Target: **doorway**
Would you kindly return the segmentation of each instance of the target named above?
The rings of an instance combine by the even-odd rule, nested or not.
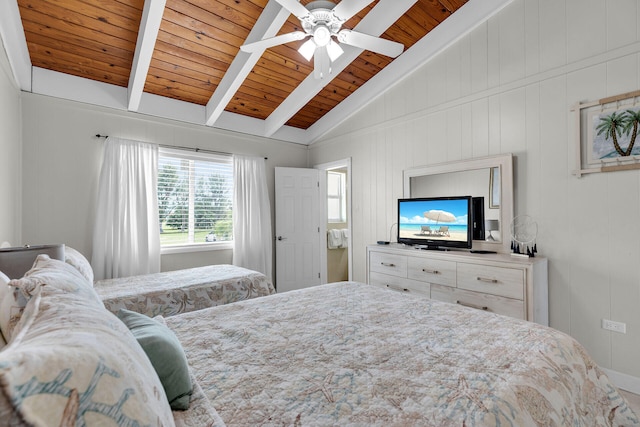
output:
[[[325,283],[348,280],[352,280],[352,234],[351,211],[351,158],[313,166],[321,171],[320,187],[321,223],[321,243],[320,258],[321,283]]]

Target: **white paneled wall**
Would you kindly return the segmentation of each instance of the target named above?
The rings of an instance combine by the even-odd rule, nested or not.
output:
[[[396,215],[396,199],[402,196],[402,170],[422,165],[511,152],[515,155],[516,214],[531,214],[539,224],[539,251],[549,259],[550,307],[551,325],[574,336],[602,366],[640,381],[640,219],[640,171],[595,174],[574,178],[573,116],[569,110],[575,103],[623,93],[640,88],[640,0],[516,0],[400,83],[310,147],[310,165],[350,157],[352,161],[354,279],[365,281],[365,246],[377,240],[387,240]],[[627,334],[608,332],[600,327],[603,317],[627,324]]]
[[[20,226],[21,198],[20,194],[21,182],[21,134],[20,103],[20,92],[12,77],[12,72],[0,38],[0,183],[0,241],[0,245],[5,242],[14,245],[19,244],[20,237]]]

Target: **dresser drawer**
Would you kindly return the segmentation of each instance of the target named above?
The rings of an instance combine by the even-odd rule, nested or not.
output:
[[[457,288],[488,293],[494,295],[524,300],[525,274],[523,270],[519,269],[469,264],[458,263],[457,268]]]
[[[508,316],[521,319],[526,319],[526,315],[524,301],[476,292],[463,290],[435,284],[431,286],[431,298],[437,300],[469,307],[489,312]]]
[[[385,287],[390,289],[407,293],[411,293],[420,295],[430,297],[430,287],[429,283],[426,283],[381,273],[371,272],[369,279],[369,284],[377,286]]]
[[[375,252],[370,252],[369,267],[371,272],[377,272],[407,278],[407,258],[406,256]]]
[[[441,260],[437,260],[425,258],[412,257],[408,257],[408,278],[422,281],[456,287],[456,262]]]

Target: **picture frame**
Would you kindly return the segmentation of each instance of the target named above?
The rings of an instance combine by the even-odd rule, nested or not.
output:
[[[586,174],[640,169],[640,138],[640,134],[637,130],[640,124],[640,91],[634,91],[597,100],[577,103],[571,109],[574,113],[575,151],[575,167],[573,174],[578,178]]]
[[[492,167],[490,170],[489,193],[489,208],[494,209],[500,209],[500,168],[496,167]]]

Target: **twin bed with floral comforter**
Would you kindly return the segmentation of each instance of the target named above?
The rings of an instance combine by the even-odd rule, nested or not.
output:
[[[344,282],[295,291],[174,316],[165,320],[181,341],[195,378],[226,426],[288,425],[315,426],[414,426],[636,426],[640,422],[622,397],[580,344],[567,335],[540,325],[353,282]]]
[[[264,274],[233,265],[212,265],[173,271],[96,281],[94,287],[107,309],[114,313],[121,309],[126,309],[145,314],[152,317],[157,315],[168,316],[247,299],[274,294],[275,290],[271,282]]]
[[[157,315],[168,316],[242,300],[274,294],[275,290],[271,281],[263,273],[232,265],[211,265],[186,269],[95,281],[92,267],[84,255],[75,249],[63,244],[30,246],[0,249],[0,271],[9,277],[17,279],[30,270],[39,254],[46,254],[53,259],[62,260],[76,268],[94,287],[107,309],[116,314],[121,309],[132,310],[152,317]]]

